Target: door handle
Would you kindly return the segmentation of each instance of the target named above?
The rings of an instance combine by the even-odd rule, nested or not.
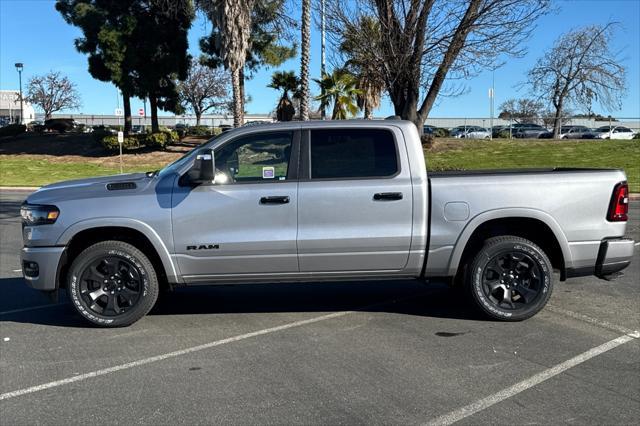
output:
[[[289,196],[268,196],[264,197],[260,197],[260,204],[268,205],[279,204],[285,204],[289,203],[290,199]]]
[[[373,199],[376,201],[387,201],[402,200],[403,198],[403,194],[399,192],[389,192],[385,193],[378,193],[374,194]]]

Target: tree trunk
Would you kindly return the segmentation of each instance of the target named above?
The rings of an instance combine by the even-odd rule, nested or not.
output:
[[[123,100],[124,114],[124,132],[125,136],[131,132],[132,124],[131,108],[130,99],[129,93],[125,91],[122,91]]]
[[[366,99],[364,102],[364,119],[371,120],[372,118],[372,110],[368,101]]]
[[[560,136],[561,127],[562,121],[562,102],[556,106],[556,110],[554,115],[553,134],[553,138],[557,140]]]
[[[240,69],[232,70],[232,83],[233,101],[233,105],[234,127],[239,127],[243,124],[244,120],[244,113],[243,106],[242,91],[240,83]]]
[[[158,113],[157,98],[155,94],[154,94],[149,94],[149,98],[151,113],[151,119],[152,133],[160,132],[159,131]]]
[[[300,75],[301,83],[300,113],[300,117],[303,122],[309,120],[309,70],[310,48],[310,16],[311,0],[302,0],[302,8],[301,53],[301,71]]]
[[[196,126],[200,126],[201,119],[202,113],[197,110],[194,111],[194,112],[196,116]]]

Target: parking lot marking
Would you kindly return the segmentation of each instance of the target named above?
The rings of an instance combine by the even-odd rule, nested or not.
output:
[[[85,380],[152,363],[196,352],[234,342],[250,338],[322,321],[340,317],[354,313],[355,311],[342,311],[333,313],[260,330],[227,338],[184,349],[155,356],[90,372],[59,380],[1,394],[0,401],[5,400],[64,385]],[[392,300],[385,303],[392,303]]]
[[[533,376],[489,396],[449,413],[436,418],[426,423],[428,426],[443,425],[450,425],[481,411],[518,394],[562,373],[567,370],[628,342],[640,338],[640,333],[636,331],[621,336],[589,350],[553,367],[547,369]]]
[[[0,315],[5,315],[34,310],[59,306],[68,304],[68,302],[63,302],[65,303],[55,303],[44,305],[40,305],[36,306],[17,309],[5,311],[0,312]]]
[[[583,314],[560,308],[556,307],[552,305],[548,305],[545,309],[549,310],[549,311],[575,319],[613,331],[620,332],[620,333],[632,335],[634,331],[625,327],[610,323],[606,321],[591,317]]]

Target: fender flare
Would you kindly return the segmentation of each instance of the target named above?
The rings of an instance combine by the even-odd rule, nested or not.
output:
[[[57,245],[68,245],[72,238],[80,232],[93,228],[114,227],[130,228],[143,234],[150,242],[156,251],[162,263],[169,281],[175,283],[181,282],[179,273],[164,242],[153,228],[144,222],[134,219],[118,217],[102,217],[79,221],[68,227],[57,240]]]
[[[455,244],[449,263],[448,272],[450,276],[455,276],[464,250],[469,240],[478,227],[486,222],[497,219],[520,218],[536,219],[548,226],[554,235],[559,245],[563,255],[565,268],[572,266],[572,257],[568,241],[562,229],[555,219],[549,214],[543,211],[529,208],[502,208],[498,209],[486,211],[477,215],[470,220],[460,234]]]

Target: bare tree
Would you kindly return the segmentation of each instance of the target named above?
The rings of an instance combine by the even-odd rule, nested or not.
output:
[[[626,86],[626,70],[617,54],[611,50],[610,43],[616,23],[610,23],[606,25],[592,25],[570,31],[559,38],[551,49],[542,56],[528,74],[528,82],[534,92],[554,107],[554,137],[558,138],[562,122],[562,112],[570,105],[578,106],[590,111],[594,102],[609,110],[619,108]]]
[[[75,109],[81,106],[80,96],[75,85],[65,76],[58,72],[51,72],[45,75],[31,77],[28,83],[26,100],[41,108],[45,115],[45,119],[49,119],[53,113],[67,109]]]
[[[496,67],[496,61],[501,55],[520,56],[525,53],[525,43],[535,26],[534,21],[549,9],[550,0],[328,0],[328,31],[333,45],[340,46],[345,29],[357,23],[363,15],[374,16],[379,22],[383,36],[380,43],[365,43],[361,47],[366,53],[362,55],[375,58],[378,67],[383,71],[386,89],[394,106],[395,114],[414,122],[420,131],[439,94],[452,89],[445,87],[446,83],[473,76],[486,67]]]
[[[525,121],[536,121],[543,115],[544,107],[543,103],[538,100],[523,98],[518,99],[509,99],[500,105],[500,113],[498,118],[508,120],[515,120],[517,123]]]
[[[200,125],[202,115],[206,112],[212,110],[220,110],[227,109],[229,102],[229,92],[230,80],[228,72],[220,68],[212,69],[207,66],[200,64],[195,58],[191,64],[187,78],[183,82],[179,82],[177,87],[180,95],[181,102],[186,108],[191,109],[196,116],[196,125]]]

